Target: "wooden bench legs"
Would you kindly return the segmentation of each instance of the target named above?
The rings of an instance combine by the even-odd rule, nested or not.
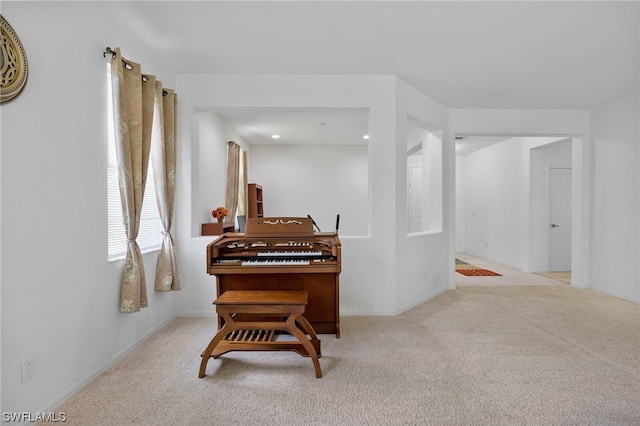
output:
[[[199,373],[200,378],[205,376],[206,368],[209,358],[216,358],[225,353],[232,351],[269,351],[292,350],[297,352],[301,355],[310,357],[314,365],[316,377],[321,379],[322,373],[318,359],[321,355],[320,341],[311,325],[302,315],[306,301],[306,292],[267,292],[269,297],[261,298],[265,292],[239,291],[227,291],[214,302],[217,311],[223,319],[223,325],[215,335],[202,353],[202,357]],[[287,319],[278,321],[237,321],[234,314],[245,314],[268,315]],[[276,331],[285,331],[298,340],[276,340]]]

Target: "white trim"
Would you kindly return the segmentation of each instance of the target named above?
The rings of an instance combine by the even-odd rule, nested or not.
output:
[[[110,368],[154,334],[174,320],[177,316],[173,314],[155,327],[133,342],[104,362],[91,372],[78,381],[75,385],[73,385],[66,391],[55,397],[37,411],[42,413],[55,411],[61,405]]]

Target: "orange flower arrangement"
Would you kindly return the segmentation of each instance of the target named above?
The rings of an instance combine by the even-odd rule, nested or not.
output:
[[[212,211],[211,213],[214,218],[220,221],[222,219],[227,216],[229,212],[226,208],[221,206],[213,210]]]

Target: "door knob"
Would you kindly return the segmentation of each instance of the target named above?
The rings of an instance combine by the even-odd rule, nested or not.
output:
[[[556,227],[560,227],[560,225],[555,224],[551,224],[550,227],[555,228]]]

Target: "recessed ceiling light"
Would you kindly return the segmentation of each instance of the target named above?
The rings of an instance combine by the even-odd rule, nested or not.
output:
[[[369,139],[369,135],[365,135],[364,134],[363,139],[368,140]]]
[[[273,139],[279,139],[280,137],[279,135],[275,134],[271,136]]]

